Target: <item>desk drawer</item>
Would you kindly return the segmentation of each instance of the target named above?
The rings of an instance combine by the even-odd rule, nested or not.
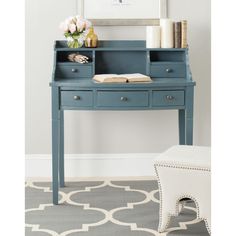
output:
[[[61,106],[64,107],[89,107],[93,106],[93,91],[61,91]]]
[[[186,76],[186,70],[185,65],[184,63],[162,64],[155,63],[150,65],[150,76],[152,77],[161,78],[161,77],[166,78],[170,78],[177,77],[175,78],[184,77]]]
[[[183,106],[185,102],[184,101],[184,91],[153,91],[152,98],[152,103],[154,107],[157,106]]]
[[[57,68],[56,76],[59,77],[66,78],[66,77],[70,78],[87,77],[92,77],[92,66],[90,65],[72,65],[74,66],[68,65],[58,65]]]
[[[148,106],[148,91],[98,91],[97,96],[97,106],[100,107],[144,107]]]

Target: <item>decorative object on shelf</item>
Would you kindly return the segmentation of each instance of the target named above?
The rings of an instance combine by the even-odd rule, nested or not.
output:
[[[86,36],[88,32],[88,30],[91,26],[91,22],[79,16],[74,16],[76,17],[70,17],[60,24],[60,28],[62,29],[67,40],[67,43],[68,47],[73,48],[77,48],[82,47]]]
[[[85,40],[85,47],[92,48],[96,48],[98,45],[98,38],[94,31],[94,28],[92,27],[91,26]]]
[[[83,64],[90,62],[88,60],[90,59],[86,56],[82,55],[78,53],[71,53],[73,54],[69,54],[68,57],[69,61],[73,62],[77,62]]]
[[[173,48],[174,46],[174,42],[173,25],[173,21],[170,19],[166,18],[164,19],[160,19],[161,33],[161,47],[164,48]]]
[[[181,23],[181,48],[187,48],[188,44],[187,46],[187,22],[186,20],[182,20]]]
[[[160,48],[161,44],[161,27],[159,26],[147,26],[146,29],[146,48]]]

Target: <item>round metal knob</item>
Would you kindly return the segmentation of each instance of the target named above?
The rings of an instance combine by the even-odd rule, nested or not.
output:
[[[80,96],[75,95],[74,98],[74,100],[80,100]]]
[[[77,71],[77,69],[73,68],[71,70],[72,73],[76,73]]]
[[[127,101],[129,99],[126,97],[121,97],[120,100],[123,101]]]
[[[174,96],[168,95],[167,94],[166,99],[170,101],[173,100],[174,100]]]
[[[168,73],[172,72],[172,69],[171,68],[167,68],[166,71]]]

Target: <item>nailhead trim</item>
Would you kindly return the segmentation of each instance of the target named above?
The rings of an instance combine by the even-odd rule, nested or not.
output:
[[[187,166],[180,164],[173,163],[173,164],[163,162],[160,162],[153,164],[161,167],[164,167],[174,168],[183,169],[193,170],[202,171],[209,171],[210,173],[211,169],[210,168],[204,167],[199,167]]]
[[[197,167],[193,167],[181,166],[164,163],[155,163],[154,166],[156,172],[157,180],[159,188],[160,201],[159,216],[159,222],[158,229],[161,227],[162,215],[162,196],[163,198],[162,186],[161,184],[159,174],[158,176],[157,166],[161,167],[174,168],[184,169],[191,170],[206,171],[210,172],[211,171],[210,168]],[[208,232],[211,236],[211,230],[207,221],[207,219],[199,217],[200,213],[199,213],[200,211],[198,203],[196,199],[192,196],[188,194],[184,194],[176,200],[176,213],[174,214],[168,214],[168,220],[164,228],[167,229],[170,222],[171,216],[175,216],[175,217],[179,215],[179,201],[184,198],[189,198],[194,201],[195,204],[197,209],[197,218],[204,221]],[[162,232],[158,230],[159,234],[160,233],[164,232],[163,230]]]

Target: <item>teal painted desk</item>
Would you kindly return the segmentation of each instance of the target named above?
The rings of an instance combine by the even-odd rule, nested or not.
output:
[[[54,65],[51,85],[52,95],[52,155],[53,177],[53,203],[58,205],[58,192],[59,186],[64,187],[64,110],[148,110],[177,109],[179,116],[179,143],[182,144],[192,145],[193,133],[193,105],[194,87],[195,83],[192,80],[189,64],[188,49],[147,49],[145,46],[145,41],[100,41],[99,47],[94,49],[85,48],[73,49],[68,48],[65,41],[56,41],[54,49]],[[148,75],[152,77],[153,83],[126,83],[112,84],[96,83],[91,80],[94,74],[106,74],[113,73],[119,74],[126,73],[140,73]],[[68,62],[67,55],[73,52],[78,52],[89,57],[90,59],[88,64],[81,64]]]

